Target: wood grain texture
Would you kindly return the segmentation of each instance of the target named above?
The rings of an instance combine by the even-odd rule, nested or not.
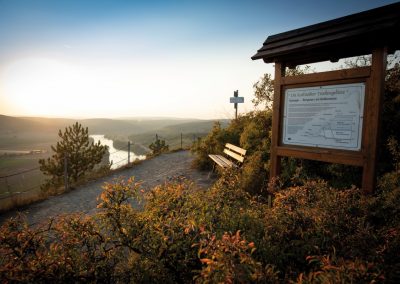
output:
[[[369,87],[367,92],[366,107],[367,111],[365,113],[364,120],[365,124],[363,141],[364,149],[364,155],[368,158],[364,160],[363,170],[362,187],[365,193],[373,193],[376,182],[376,166],[377,152],[379,143],[380,121],[383,99],[387,52],[387,48],[378,48],[373,51],[372,57],[371,76],[369,82]]]

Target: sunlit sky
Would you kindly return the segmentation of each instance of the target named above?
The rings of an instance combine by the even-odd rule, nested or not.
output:
[[[239,90],[239,95],[245,97],[245,103],[238,106],[241,112],[252,110],[253,84],[266,72],[272,73],[273,65],[250,59],[268,36],[274,34],[389,4],[397,1],[376,0],[296,1],[283,0],[277,1],[217,1],[199,1],[169,0],[161,1],[75,0],[0,0],[0,114],[18,116],[40,116],[81,118],[94,117],[106,118],[148,116],[206,118],[231,118],[234,114],[233,105],[228,102],[234,90]]]

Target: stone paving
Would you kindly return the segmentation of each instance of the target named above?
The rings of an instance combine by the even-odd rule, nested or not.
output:
[[[215,178],[209,176],[209,172],[202,172],[192,168],[191,164],[193,157],[189,151],[180,151],[161,155],[143,162],[130,168],[121,170],[111,175],[89,183],[85,185],[58,196],[53,196],[43,201],[28,206],[19,211],[26,215],[28,223],[33,225],[42,222],[49,218],[68,213],[82,212],[90,215],[96,211],[97,202],[97,198],[102,191],[102,185],[106,182],[111,182],[117,178],[122,177],[127,178],[134,176],[136,181],[141,181],[143,190],[148,190],[175,177],[184,177],[193,181],[198,188],[208,188],[214,183]],[[18,211],[14,210],[0,215],[0,225],[6,219],[17,215]]]

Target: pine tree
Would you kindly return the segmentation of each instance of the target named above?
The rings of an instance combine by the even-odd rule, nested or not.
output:
[[[100,141],[95,144],[94,142],[90,143],[88,131],[88,127],[84,128],[77,121],[74,125],[66,127],[63,133],[60,129],[58,135],[61,139],[55,146],[50,146],[54,153],[51,158],[43,159],[39,159],[40,169],[45,175],[51,176],[44,188],[51,186],[58,186],[62,184],[64,179],[65,157],[67,157],[67,162],[68,184],[72,181],[75,182],[102,161],[103,156],[107,153],[108,147],[106,146],[100,145]]]

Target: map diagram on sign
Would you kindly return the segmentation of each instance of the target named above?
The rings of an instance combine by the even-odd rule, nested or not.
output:
[[[365,83],[358,83],[354,84],[347,84],[316,87],[286,89],[284,98],[283,141],[284,144],[349,150],[357,151],[361,149],[361,142],[364,106],[365,87]]]

